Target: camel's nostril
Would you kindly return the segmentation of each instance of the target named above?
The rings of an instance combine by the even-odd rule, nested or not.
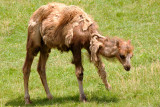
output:
[[[126,72],[127,71],[130,71],[130,67],[126,66],[128,67],[125,67]]]

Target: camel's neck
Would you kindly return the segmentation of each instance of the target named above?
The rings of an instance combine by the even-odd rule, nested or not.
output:
[[[103,41],[103,45],[101,49],[100,47],[99,53],[103,56],[108,57],[108,58],[115,57],[118,53],[117,41],[121,40],[118,38],[109,38],[105,37],[107,38]]]

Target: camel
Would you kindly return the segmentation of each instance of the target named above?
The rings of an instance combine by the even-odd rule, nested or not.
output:
[[[23,68],[24,83],[25,97],[25,103],[30,105],[31,101],[28,89],[28,84],[31,68],[32,63],[35,56],[40,52],[39,60],[37,70],[39,74],[46,93],[48,99],[52,99],[52,96],[49,90],[46,78],[46,71],[45,69],[47,60],[50,52],[52,48],[54,49],[56,48],[63,52],[67,51],[71,51],[73,56],[73,60],[72,62],[75,66],[75,73],[78,81],[80,97],[80,101],[86,102],[86,97],[84,93],[83,86],[83,68],[81,59],[81,50],[82,48],[86,49],[88,53],[91,60],[98,69],[98,73],[102,80],[107,90],[111,90],[111,86],[107,80],[107,74],[105,71],[105,65],[101,60],[101,56],[108,58],[116,57],[120,62],[123,66],[126,71],[129,71],[131,67],[130,60],[133,55],[133,47],[130,40],[126,41],[119,38],[113,37],[114,38],[106,37],[102,36],[98,31],[98,26],[94,20],[86,13],[80,8],[76,6],[72,5],[68,6],[64,4],[60,3],[51,3],[42,6],[34,12],[30,19],[28,26],[28,34],[26,50],[27,49],[25,62]]]

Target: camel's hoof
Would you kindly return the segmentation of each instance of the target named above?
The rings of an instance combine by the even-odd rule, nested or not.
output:
[[[87,103],[87,99],[85,95],[80,95],[80,101],[85,103],[86,101]]]
[[[25,98],[25,104],[31,104],[32,103],[30,99],[31,98]]]
[[[47,98],[50,100],[54,98],[53,97],[50,93],[48,96],[47,94]]]
[[[112,88],[110,84],[108,82],[108,86],[107,84],[106,88],[109,92]]]

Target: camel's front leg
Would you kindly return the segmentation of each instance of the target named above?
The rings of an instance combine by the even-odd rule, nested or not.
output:
[[[98,73],[102,80],[105,85],[106,89],[109,90],[111,89],[111,85],[108,83],[107,78],[107,73],[105,71],[105,66],[102,62],[100,58],[98,58],[98,60],[94,62],[95,66],[98,68]]]
[[[86,100],[86,97],[84,93],[83,86],[83,68],[81,60],[81,48],[77,48],[79,47],[77,45],[76,47],[72,49],[73,58],[73,62],[71,63],[75,64],[76,72],[75,73],[78,81],[79,89],[80,97],[80,101],[86,102],[87,98]]]

